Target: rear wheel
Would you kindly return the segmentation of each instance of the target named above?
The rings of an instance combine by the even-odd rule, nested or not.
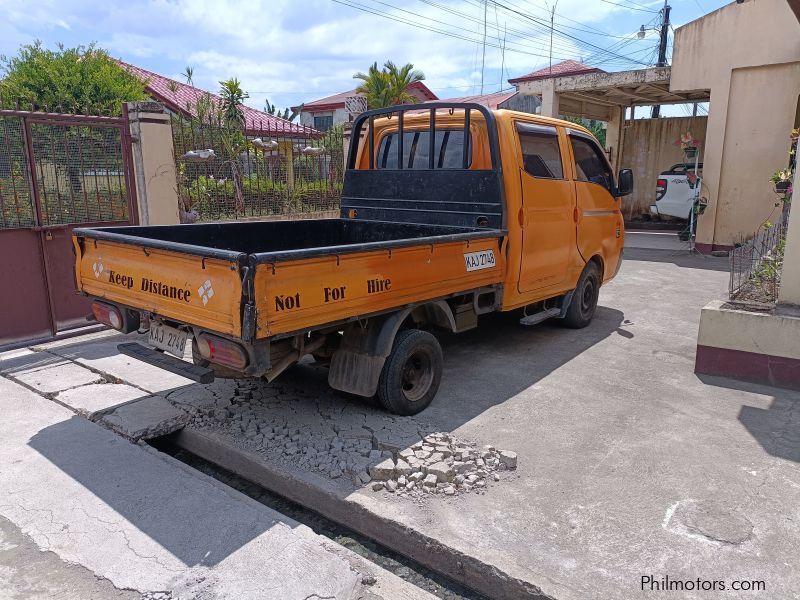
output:
[[[414,415],[428,407],[436,394],[441,380],[443,360],[441,347],[435,337],[427,331],[411,329],[401,331],[396,336],[392,350],[385,362],[379,380],[377,395],[382,406],[388,411],[401,415]]]
[[[568,309],[565,316],[562,320],[562,324],[567,327],[576,329],[586,327],[591,321],[595,312],[598,300],[601,281],[600,270],[595,262],[589,262],[585,268],[578,282]]]

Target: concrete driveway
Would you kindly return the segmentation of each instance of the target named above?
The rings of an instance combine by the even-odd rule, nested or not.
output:
[[[495,597],[534,597],[567,599],[660,597],[664,585],[680,598],[796,598],[800,581],[800,393],[697,376],[692,372],[700,308],[725,290],[727,259],[697,257],[650,242],[628,248],[619,277],[603,289],[595,321],[586,330],[566,330],[553,323],[523,329],[514,315],[490,315],[472,332],[444,338],[445,372],[438,398],[425,413],[409,420],[392,417],[365,403],[328,391],[323,367],[302,364],[274,385],[220,382],[206,388],[156,377],[146,369],[122,368],[106,340],[51,351],[101,371],[107,369],[130,386],[159,395],[189,415],[189,425],[181,436],[195,451],[370,535]],[[333,436],[343,441],[365,439],[395,455],[433,432],[444,432],[477,448],[490,445],[518,453],[517,469],[500,473],[482,489],[458,495],[426,494],[422,498],[379,490],[317,469],[303,448],[290,454],[271,432],[297,427],[298,441],[311,443],[328,432],[315,430],[305,439],[300,432],[316,423],[331,427]],[[766,591],[733,591],[743,583]]]

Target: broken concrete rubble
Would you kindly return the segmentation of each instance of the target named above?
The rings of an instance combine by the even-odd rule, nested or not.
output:
[[[511,453],[507,453],[506,463],[501,463],[500,453],[489,445],[478,451],[476,444],[454,438],[450,433],[432,431],[430,426],[415,417],[404,418],[378,413],[353,405],[343,404],[339,398],[322,394],[315,399],[316,411],[305,405],[302,411],[296,410],[296,400],[303,390],[289,384],[243,381],[229,382],[221,381],[207,386],[193,386],[192,391],[180,390],[168,396],[169,400],[193,413],[192,427],[226,430],[239,445],[274,458],[337,480],[349,481],[358,486],[368,485],[373,491],[385,491],[412,498],[420,498],[429,493],[453,495],[470,491],[480,491],[486,484],[476,485],[480,481],[499,481],[493,476],[498,469],[512,469]]]

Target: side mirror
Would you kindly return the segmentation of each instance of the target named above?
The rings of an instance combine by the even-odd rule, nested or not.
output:
[[[628,195],[632,193],[634,186],[633,170],[629,169],[620,169],[618,176],[618,184],[615,196],[619,197]]]

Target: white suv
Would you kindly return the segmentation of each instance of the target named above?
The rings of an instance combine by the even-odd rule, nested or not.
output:
[[[696,175],[694,163],[678,163],[660,174],[657,181],[655,204],[650,206],[650,214],[655,217],[669,217],[689,220],[695,193],[695,186],[699,184],[702,174],[703,164],[699,162]]]

